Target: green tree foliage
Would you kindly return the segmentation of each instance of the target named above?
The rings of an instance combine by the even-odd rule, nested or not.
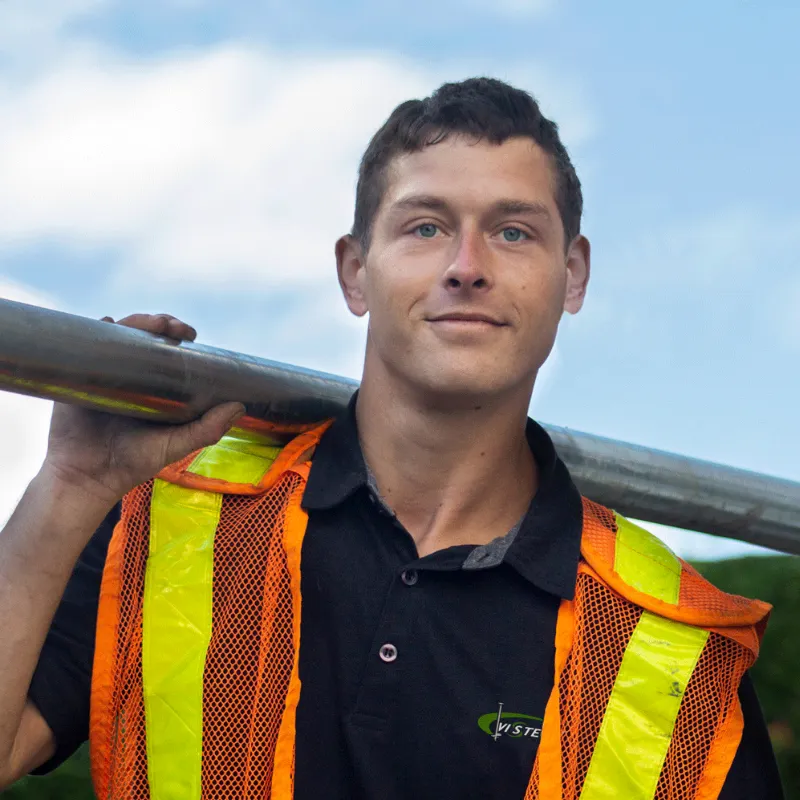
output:
[[[770,731],[786,789],[786,800],[800,800],[800,682],[796,679],[800,666],[800,558],[775,556],[771,557],[750,557],[696,565],[712,582],[729,592],[762,599],[775,606],[760,658],[752,672]],[[94,798],[89,781],[87,748],[83,747],[69,760],[51,775],[40,778],[26,778],[2,795],[3,800],[90,800]]]
[[[2,800],[96,800],[89,777],[89,766],[88,749],[85,745],[77,751],[74,756],[49,775],[44,777],[27,777],[2,794]]]
[[[751,671],[769,729],[785,788],[787,800],[800,800],[800,665],[800,557],[769,556],[765,557],[750,557],[695,565],[710,581],[726,591],[767,601],[774,607],[758,661]]]

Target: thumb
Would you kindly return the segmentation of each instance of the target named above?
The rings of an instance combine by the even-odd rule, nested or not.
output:
[[[222,404],[211,409],[198,419],[184,425],[177,427],[174,431],[169,444],[169,463],[176,461],[195,451],[214,444],[218,442],[239,418],[243,416],[246,410],[244,404],[237,402],[230,402]]]

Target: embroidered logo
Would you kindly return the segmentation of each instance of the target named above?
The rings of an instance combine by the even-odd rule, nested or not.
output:
[[[501,737],[505,736],[513,738],[525,738],[539,739],[541,734],[542,718],[525,714],[503,711],[503,703],[499,703],[497,711],[482,715],[478,720],[478,726],[483,732],[492,737],[495,741]]]

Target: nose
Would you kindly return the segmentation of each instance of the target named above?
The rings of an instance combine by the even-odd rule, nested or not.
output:
[[[478,231],[464,230],[457,241],[457,248],[453,260],[444,273],[443,278],[445,288],[452,293],[467,290],[488,290],[492,284],[488,263],[488,255],[486,246],[482,236]]]

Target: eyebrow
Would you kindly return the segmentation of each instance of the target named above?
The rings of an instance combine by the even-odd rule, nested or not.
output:
[[[512,215],[519,214],[543,217],[547,219],[551,218],[550,211],[545,204],[511,199],[501,199],[494,203],[489,211],[490,215]],[[448,203],[442,198],[432,195],[410,195],[395,202],[391,210],[402,211],[423,209],[433,211],[449,211]]]
[[[439,211],[447,210],[448,206],[446,202],[441,198],[431,195],[410,195],[397,201],[392,205],[392,209],[397,211],[424,209],[426,210]]]
[[[502,215],[511,215],[518,214],[538,216],[550,219],[551,215],[550,211],[547,206],[541,203],[534,203],[516,200],[500,200],[492,206],[492,211],[497,214]]]

